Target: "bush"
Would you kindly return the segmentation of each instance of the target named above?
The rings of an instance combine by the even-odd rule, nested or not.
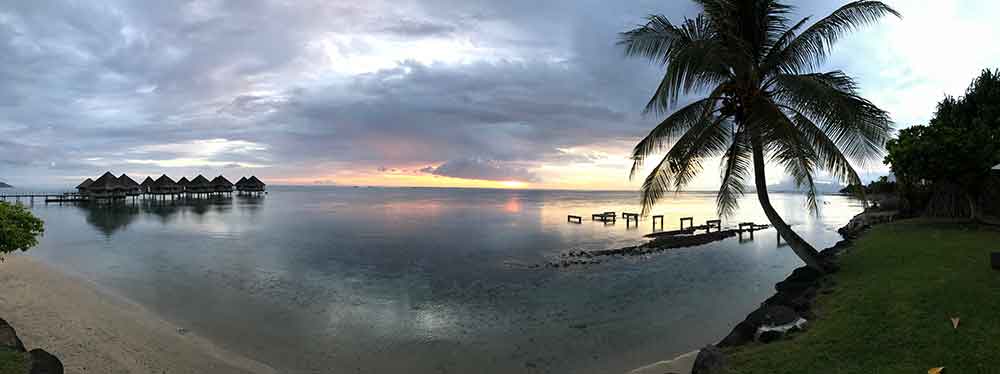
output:
[[[3,202],[0,202],[0,255],[19,250],[24,251],[36,245],[38,238],[44,231],[44,226],[43,221],[33,215],[29,210],[22,206]]]

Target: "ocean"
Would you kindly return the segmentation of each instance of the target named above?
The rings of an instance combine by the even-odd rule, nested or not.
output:
[[[588,220],[592,212],[639,212],[637,192],[599,192],[407,188],[278,187],[261,198],[236,197],[210,201],[140,202],[109,206],[34,203],[32,210],[46,222],[45,236],[28,254],[62,270],[84,278],[226,348],[291,373],[620,373],[719,341],[743,317],[774,292],[773,285],[802,264],[788,247],[780,246],[773,229],[757,232],[753,241],[732,239],[645,256],[607,258],[603,263],[565,268],[530,267],[555,260],[568,251],[616,248],[638,244],[653,227],[649,218],[630,228],[620,219],[614,226]],[[821,195],[819,216],[809,214],[801,194],[773,194],[774,207],[805,238],[820,250],[841,239],[834,231],[862,209],[861,202],[845,196]],[[680,217],[693,216],[696,224],[716,218],[714,193],[681,193],[668,196],[652,213],[664,215],[667,230],[676,229]],[[747,195],[737,215],[724,220],[724,227],[747,221],[768,223],[753,196]],[[582,224],[567,223],[568,214],[584,216]]]

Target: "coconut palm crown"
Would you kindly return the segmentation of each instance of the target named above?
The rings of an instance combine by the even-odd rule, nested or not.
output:
[[[721,186],[716,199],[719,216],[733,215],[752,175],[759,201],[770,222],[800,258],[811,267],[823,270],[816,250],[788,227],[769,201],[764,165],[769,162],[783,166],[799,186],[807,189],[807,205],[812,212],[818,210],[813,176],[821,169],[850,184],[861,184],[852,162],[863,166],[880,159],[893,125],[887,113],[859,95],[857,83],[841,71],[813,72],[821,67],[835,43],[848,33],[890,15],[900,17],[899,13],[880,1],[853,1],[810,25],[810,17],[793,23],[788,18],[794,7],[773,0],[695,0],[702,10],[698,16],[675,24],[662,15],[650,15],[645,24],[621,34],[620,42],[627,56],[647,59],[664,66],[666,71],[644,111],[648,114],[670,114],[633,148],[631,178],[641,171],[647,157],[667,151],[645,179],[641,189],[644,214],[670,190],[682,190],[702,169],[702,161],[721,157]],[[673,111],[679,98],[708,93],[703,97]]]

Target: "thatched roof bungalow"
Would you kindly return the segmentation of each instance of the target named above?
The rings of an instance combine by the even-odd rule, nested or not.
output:
[[[126,195],[133,196],[138,196],[141,192],[141,188],[140,184],[136,182],[125,174],[124,173],[117,179],[125,191]]]
[[[208,193],[213,192],[213,187],[210,181],[202,175],[199,175],[190,181],[186,188],[186,192],[195,193]]]
[[[76,187],[79,193],[83,195],[87,194],[87,188],[95,182],[90,178],[87,178]]]
[[[181,186],[164,174],[154,181],[151,187],[149,192],[153,194],[178,194],[182,192]]]
[[[149,193],[151,187],[155,181],[150,177],[148,175],[140,185],[140,191],[143,193]]]
[[[182,191],[185,191],[190,183],[190,182],[187,177],[182,177],[181,179],[177,181],[177,185],[179,186]]]
[[[127,188],[121,184],[118,178],[109,172],[107,172],[86,187],[87,193],[91,196],[97,198],[126,197],[127,192]]]
[[[224,177],[225,176],[220,175],[216,177],[211,181],[214,193],[215,192],[229,193],[233,191],[234,184]]]
[[[255,176],[251,176],[249,179],[245,178],[241,178],[241,180],[236,185],[238,191],[247,192],[264,192],[266,185]]]

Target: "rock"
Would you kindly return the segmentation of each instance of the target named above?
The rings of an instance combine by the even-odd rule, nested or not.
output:
[[[4,320],[0,318],[0,347],[6,347],[21,352],[25,352],[25,348],[22,342],[17,335],[13,327]]]
[[[794,292],[798,290],[803,290],[816,285],[818,281],[824,275],[820,271],[807,267],[801,267],[794,270],[785,280],[778,282],[775,286],[776,291],[781,292]]]
[[[798,314],[792,308],[781,305],[770,305],[759,308],[750,314],[745,321],[751,324],[755,330],[761,326],[772,326],[785,325],[794,322],[800,318]]]
[[[723,352],[715,346],[710,345],[701,349],[698,354],[692,367],[691,374],[707,374],[719,372],[723,369],[726,363],[726,358]]]
[[[805,312],[811,310],[812,303],[818,292],[816,287],[812,287],[802,292],[798,297],[792,299],[785,305],[791,308],[801,315]]]
[[[761,332],[757,339],[759,342],[767,344],[776,341],[782,338],[784,334],[778,331],[772,330]]]
[[[34,349],[29,352],[31,359],[31,366],[29,374],[63,374],[64,370],[63,366],[59,359],[47,352],[41,349]]]
[[[740,346],[752,342],[757,328],[748,322],[744,321],[736,325],[730,333],[722,341],[718,343],[717,347],[729,347]]]

